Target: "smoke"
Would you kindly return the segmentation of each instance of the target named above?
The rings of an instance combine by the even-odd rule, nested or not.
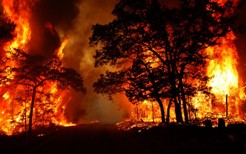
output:
[[[121,121],[124,114],[124,110],[127,100],[127,99],[122,96],[118,96],[113,103],[105,96],[100,95],[93,92],[92,84],[97,80],[99,74],[103,72],[105,68],[94,68],[94,62],[93,57],[94,53],[94,49],[89,46],[89,38],[92,33],[91,28],[95,23],[105,24],[113,19],[111,12],[116,4],[116,0],[106,0],[108,1],[94,0],[40,0],[35,3],[32,9],[31,25],[32,33],[32,37],[29,45],[31,52],[47,55],[51,55],[60,45],[62,41],[67,40],[68,42],[64,50],[64,57],[63,61],[65,66],[73,68],[82,75],[87,92],[86,96],[75,92],[71,92],[71,100],[66,109],[66,115],[68,120],[79,123],[94,120],[98,120],[107,123],[112,123]],[[121,97],[120,101],[116,99]]]

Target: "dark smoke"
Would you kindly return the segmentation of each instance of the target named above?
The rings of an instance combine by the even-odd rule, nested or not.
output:
[[[75,5],[80,1],[78,0],[41,0],[36,2],[32,8],[31,28],[33,33],[32,34],[32,38],[30,42],[30,47],[32,51],[32,52],[44,54],[53,54],[53,53],[60,45],[60,39],[55,29],[52,25],[58,25],[62,27],[64,29],[73,29],[74,27],[73,21],[75,20],[79,13],[79,9]],[[49,25],[51,26],[46,26]]]
[[[74,21],[77,17],[79,13],[79,9],[77,6],[79,2],[79,0],[41,0],[37,2],[33,9],[33,11],[35,18],[38,18],[38,20],[40,23],[44,23],[48,21],[54,23],[52,24],[57,25],[61,26],[65,29],[72,29],[74,25],[73,23]]]

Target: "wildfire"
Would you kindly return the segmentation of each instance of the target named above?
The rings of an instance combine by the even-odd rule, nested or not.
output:
[[[233,117],[239,120],[246,116],[240,111],[241,103],[245,96],[243,86],[240,81],[239,74],[237,69],[238,61],[238,56],[236,47],[234,43],[235,36],[233,32],[227,34],[227,36],[219,40],[220,44],[206,49],[205,52],[209,54],[212,58],[206,65],[207,75],[212,78],[208,85],[208,86],[212,87],[212,96],[206,96],[200,93],[199,93],[188,101],[193,108],[190,114],[190,118],[202,118],[207,117],[211,113],[219,117]],[[0,85],[1,89],[0,106],[0,131],[3,131],[5,134],[10,135],[21,132],[26,131],[28,122],[28,118],[30,106],[30,96],[24,93],[29,90],[25,86],[7,84],[7,88]],[[67,103],[71,99],[67,92],[59,89],[56,82],[50,82],[40,89],[38,95],[40,96],[35,105],[34,112],[34,120],[36,126],[46,126],[52,123],[56,125],[71,126],[76,125],[72,123],[68,123],[64,115]],[[5,14],[17,25],[14,31],[14,39],[6,43],[4,47],[5,51],[16,49],[21,49],[28,53],[29,47],[29,43],[32,37],[31,22],[30,22],[32,14],[31,9],[36,2],[35,0],[1,0]],[[137,120],[141,120],[145,122],[160,122],[161,118],[158,104],[154,102],[145,101],[137,105],[131,115]],[[63,49],[67,46],[69,39],[64,39],[59,47],[56,51],[57,56],[62,60],[64,56]],[[52,35],[57,35],[54,25],[49,22],[42,26],[50,31]],[[227,1],[225,0],[212,0],[222,5]],[[10,79],[14,79],[15,75],[7,70]],[[168,100],[164,100],[165,111],[167,111]],[[171,120],[174,115],[173,110],[170,110],[170,114]],[[15,66],[15,62],[9,62],[8,65]],[[6,57],[10,57],[9,53],[6,52]],[[239,0],[234,0],[236,6]],[[44,95],[44,93],[52,94],[50,95]]]
[[[9,85],[6,87],[1,87],[2,98],[0,100],[1,101],[0,108],[1,115],[0,118],[0,131],[3,131],[5,134],[10,135],[21,132],[27,131],[28,118],[30,106],[30,97],[24,92],[27,90],[26,87],[13,85],[6,83]],[[66,97],[67,91],[65,90],[59,90],[56,82],[50,82],[43,87],[39,89],[40,93],[37,94],[39,98],[36,102],[34,110],[34,116],[35,126],[45,126],[51,123],[58,125],[69,126],[75,125],[72,123],[68,123],[64,115],[66,104],[70,99]],[[28,53],[29,48],[28,44],[32,37],[32,33],[30,23],[32,13],[31,12],[31,7],[37,2],[34,0],[1,0],[5,15],[17,25],[13,33],[15,37],[10,41],[5,44],[4,49],[5,51],[9,51],[15,49],[20,49]],[[67,40],[64,40],[59,48],[56,53],[59,58],[62,59],[64,55],[63,50],[67,44]],[[44,26],[54,31],[54,27],[48,22]],[[14,79],[15,75],[9,71],[9,78]],[[11,61],[7,64],[11,66],[16,66],[17,64]],[[6,52],[6,57],[10,57],[10,53]],[[44,93],[48,93],[52,96],[45,96]],[[51,33],[54,35],[56,33]]]

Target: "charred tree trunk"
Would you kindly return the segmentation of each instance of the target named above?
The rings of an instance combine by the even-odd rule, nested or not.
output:
[[[161,117],[163,125],[165,122],[165,113],[162,101],[161,102],[160,98],[156,98],[157,101],[160,107],[161,113]]]
[[[178,123],[183,123],[182,115],[181,106],[176,97],[174,99],[175,108],[176,120]]]
[[[33,112],[35,101],[36,91],[36,87],[33,87],[32,97],[30,111],[29,120],[28,135],[30,136],[32,132],[32,124],[33,116]]]
[[[170,99],[169,102],[167,109],[167,113],[166,122],[168,125],[170,121],[170,110],[172,102],[172,99]]]

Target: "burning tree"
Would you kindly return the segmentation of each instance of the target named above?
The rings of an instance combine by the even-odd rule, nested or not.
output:
[[[90,39],[90,45],[98,47],[95,57],[95,67],[109,64],[118,67],[117,71],[107,71],[106,75],[101,75],[98,81],[94,83],[95,92],[102,93],[113,94],[117,92],[124,92],[132,103],[145,100],[157,101],[160,107],[162,116],[162,122],[165,122],[165,116],[163,104],[163,100],[169,98],[170,102],[168,109],[174,104],[176,121],[183,123],[183,117],[187,124],[189,120],[187,106],[193,105],[188,102],[189,97],[193,96],[199,92],[208,94],[210,88],[207,84],[209,78],[206,74],[204,69],[210,56],[206,53],[206,49],[219,43],[218,40],[230,32],[235,26],[235,17],[230,10],[234,7],[232,2],[229,1],[223,5],[218,5],[218,3],[207,0],[181,0],[178,7],[170,8],[156,0],[140,0],[136,1],[126,0],[121,0],[115,7],[112,13],[116,18],[110,23],[103,25],[97,24],[93,26],[93,34]]]
[[[0,43],[1,47],[0,86],[0,91],[1,95],[0,100],[0,130],[9,135],[22,132],[27,130],[26,126],[29,124],[29,135],[33,128],[37,128],[39,126],[47,126],[50,124],[68,126],[72,124],[68,121],[66,115],[66,108],[72,96],[66,88],[67,87],[71,87],[76,90],[80,91],[84,91],[81,76],[74,70],[70,68],[66,68],[62,65],[63,53],[68,41],[68,38],[60,38],[53,23],[49,21],[44,25],[40,24],[41,33],[45,33],[49,34],[48,39],[54,39],[54,42],[48,40],[49,44],[42,45],[45,49],[36,49],[31,44],[38,44],[46,39],[39,35],[39,40],[42,40],[34,43],[31,42],[37,32],[34,27],[36,27],[33,14],[33,7],[37,5],[37,1],[26,0],[22,1],[16,0],[0,0],[2,7],[0,13],[4,13],[5,16],[1,16]],[[45,56],[44,50],[50,56]],[[3,18],[1,18],[7,16],[10,20]],[[52,45],[52,49],[48,47]],[[40,51],[43,55],[39,55]]]
[[[24,93],[27,97],[31,97],[30,110],[29,115],[29,119],[28,134],[31,134],[32,130],[33,118],[33,112],[36,108],[37,111],[39,110],[36,102],[41,99],[42,100],[38,102],[42,102],[45,96],[49,98],[51,97],[52,93],[44,91],[50,83],[56,83],[58,88],[62,89],[70,87],[78,91],[85,92],[83,85],[83,81],[80,75],[74,70],[70,68],[66,68],[62,66],[62,62],[57,56],[53,56],[46,58],[40,55],[32,55],[16,49],[17,50],[9,51],[9,56],[7,61],[11,61],[15,63],[15,66],[7,66],[10,73],[14,73],[14,78],[9,78],[8,81],[8,85],[12,85],[11,84],[23,87]],[[9,75],[7,74],[3,77],[7,79]],[[52,101],[48,103],[53,103]],[[36,107],[35,106],[36,103]]]

